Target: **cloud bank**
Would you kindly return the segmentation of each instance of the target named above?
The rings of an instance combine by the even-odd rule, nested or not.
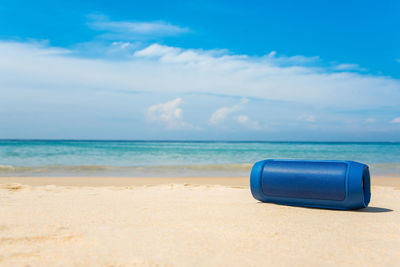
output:
[[[108,90],[124,90],[154,92],[167,92],[175,94],[190,93],[200,93],[221,94],[241,97],[279,100],[319,106],[352,109],[391,107],[397,106],[400,101],[400,82],[393,78],[350,72],[330,72],[326,69],[295,64],[282,66],[275,57],[251,57],[244,55],[233,55],[223,51],[184,49],[156,44],[138,50],[132,55],[127,56],[125,60],[116,61],[104,59],[81,58],[74,56],[75,51],[46,46],[41,44],[6,42],[0,42],[0,80],[3,90],[11,90],[18,88],[34,89],[46,87],[52,90],[62,90],[68,88],[108,88]]]
[[[201,130],[214,131],[214,137],[229,128],[239,131],[255,131],[260,132],[274,130],[278,133],[284,128],[290,133],[303,125],[314,125],[331,132],[343,129],[355,132],[361,132],[368,118],[375,118],[376,123],[369,123],[370,131],[398,131],[398,118],[394,119],[400,111],[400,80],[353,71],[354,66],[342,66],[342,70],[321,67],[318,57],[307,58],[302,56],[290,57],[280,56],[275,52],[259,57],[233,54],[225,50],[187,49],[163,45],[156,43],[142,47],[128,41],[115,41],[100,51],[105,55],[113,55],[118,52],[118,60],[113,57],[86,57],[81,55],[80,46],[68,49],[50,46],[45,42],[10,42],[0,41],[0,114],[20,114],[22,109],[31,114],[38,114],[39,110],[44,117],[51,115],[59,103],[63,103],[69,115],[81,116],[72,107],[77,102],[92,102],[94,97],[104,96],[96,106],[99,116],[105,117],[118,111],[121,118],[125,118],[127,112],[141,114],[142,118],[136,117],[135,128],[142,129],[143,124],[172,129]],[[33,102],[47,99],[52,105],[45,112],[43,105],[33,106]],[[128,93],[135,107],[123,109],[120,103],[125,103]],[[6,103],[17,103],[22,95],[24,100],[24,108]],[[381,122],[387,123],[387,128],[372,126]],[[107,109],[102,107],[108,105],[108,101],[115,104]],[[2,121],[10,124],[10,118]],[[183,112],[183,98],[186,105]],[[267,138],[260,134],[258,138]]]

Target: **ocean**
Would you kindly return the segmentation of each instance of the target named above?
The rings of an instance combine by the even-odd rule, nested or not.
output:
[[[115,176],[122,177],[135,176],[140,177],[205,176],[249,176],[252,164],[262,159],[292,159],[351,160],[369,164],[372,175],[400,175],[400,143],[364,143],[330,142],[275,142],[195,141],[94,141],[62,140],[0,140],[0,176]]]

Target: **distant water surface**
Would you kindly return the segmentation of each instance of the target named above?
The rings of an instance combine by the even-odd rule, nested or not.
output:
[[[308,159],[349,160],[358,161],[369,164],[372,174],[379,175],[400,175],[400,143],[351,143],[321,142],[225,142],[179,141],[83,141],[39,140],[0,140],[0,176],[248,176],[253,163],[266,158],[279,159]]]

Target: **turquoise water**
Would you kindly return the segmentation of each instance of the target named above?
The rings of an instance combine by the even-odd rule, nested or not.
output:
[[[19,140],[0,140],[0,176],[115,176],[239,176],[248,175],[252,164],[257,161],[268,158],[283,159],[337,159],[358,161],[369,164],[372,174],[383,175],[400,175],[400,143],[330,143],[308,142],[237,142],[151,141],[57,141],[43,140],[39,141]]]

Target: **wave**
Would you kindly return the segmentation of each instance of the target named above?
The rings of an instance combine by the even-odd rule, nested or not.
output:
[[[28,171],[32,169],[34,169],[34,167],[24,167],[20,166],[4,165],[0,165],[0,173],[5,172],[13,172]]]
[[[142,166],[114,166],[92,165],[59,165],[37,166],[24,166],[0,165],[0,176],[16,176],[20,175],[39,176],[246,176],[250,174],[252,164],[244,163],[229,163],[227,164],[204,164],[182,165],[164,165]],[[370,164],[370,169],[372,174],[381,175],[400,175],[400,163],[380,163],[378,164]]]
[[[22,166],[0,165],[0,176],[13,175],[11,176],[22,175],[30,175],[34,176],[49,175],[71,175],[75,176],[92,175],[115,175],[122,176],[155,175],[159,176],[172,175],[223,175],[225,172],[227,176],[235,174],[246,175],[251,171],[252,164],[203,164],[201,165],[167,165],[145,166],[113,166],[91,165],[67,165],[31,166]]]
[[[0,172],[4,172],[13,171],[15,170],[15,167],[10,165],[0,165]]]

